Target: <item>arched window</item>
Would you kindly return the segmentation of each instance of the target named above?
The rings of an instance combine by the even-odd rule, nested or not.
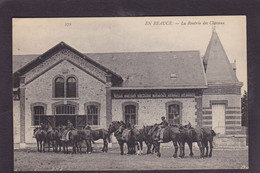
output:
[[[171,101],[166,103],[166,115],[169,123],[172,124],[181,124],[182,122],[182,103],[178,101]]]
[[[63,105],[59,105],[55,107],[55,114],[58,115],[75,115],[76,113],[76,106],[68,104],[61,104]]]
[[[76,97],[76,79],[73,77],[69,77],[67,80],[67,85],[66,89],[67,87],[67,92],[66,93],[68,98],[75,97]]]
[[[44,107],[42,106],[34,106],[33,109],[33,125],[36,125],[34,126],[39,125],[40,125],[41,121],[41,115],[44,115]]]
[[[58,98],[63,98],[64,96],[64,79],[61,77],[57,77],[55,80],[55,97]]]
[[[138,103],[134,102],[126,102],[122,104],[123,114],[123,120],[126,122],[130,122],[132,124],[136,124],[134,125],[138,124]]]

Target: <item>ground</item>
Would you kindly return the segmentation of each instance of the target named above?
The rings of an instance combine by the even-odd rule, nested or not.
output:
[[[62,171],[71,170],[75,171],[90,170],[167,170],[190,169],[248,169],[248,149],[214,149],[212,158],[199,159],[199,150],[194,147],[194,157],[188,157],[189,151],[187,147],[185,158],[173,158],[173,147],[166,146],[162,146],[161,149],[162,156],[159,158],[154,155],[121,155],[118,147],[109,148],[108,153],[102,153],[100,148],[94,146],[94,150],[92,154],[68,154],[48,152],[42,153],[37,152],[35,148],[19,150],[14,150],[14,171]]]

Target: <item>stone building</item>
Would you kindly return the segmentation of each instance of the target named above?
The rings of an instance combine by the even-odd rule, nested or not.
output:
[[[242,83],[237,80],[235,64],[230,63],[216,32],[214,30],[206,52],[202,59],[199,51],[144,52],[108,53],[92,53],[83,54],[63,42],[60,43],[41,55],[18,55],[13,57],[14,95],[13,109],[14,131],[14,141],[15,147],[25,147],[31,143],[35,143],[35,139],[32,137],[33,129],[43,123],[55,126],[66,123],[69,118],[76,128],[81,129],[88,123],[94,128],[99,127],[107,128],[112,121],[129,121],[139,127],[160,122],[161,116],[165,116],[170,123],[179,123],[184,124],[189,122],[194,126],[205,126],[210,127],[228,141],[230,136],[238,136],[242,134],[241,127],[241,91]]]

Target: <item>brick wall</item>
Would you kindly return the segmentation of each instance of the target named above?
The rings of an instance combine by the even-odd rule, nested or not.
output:
[[[202,103],[203,107],[203,126],[210,127],[212,127],[212,111],[211,104],[214,103],[222,103],[226,104],[225,117],[225,122],[226,128],[225,126],[226,135],[230,135],[243,134],[242,132],[241,125],[241,96],[239,95],[203,95]]]
[[[194,98],[177,98],[173,99],[113,99],[112,102],[112,116],[113,114],[112,120],[115,121],[119,121],[123,120],[123,117],[122,104],[129,101],[138,103],[138,126],[142,127],[144,125],[152,125],[156,123],[160,123],[161,122],[161,118],[162,116],[166,116],[166,103],[172,101],[177,101],[182,103],[182,123],[184,124],[190,121],[191,124],[195,126],[197,124],[194,120],[198,117],[195,114],[196,110],[195,106],[197,103]]]
[[[79,106],[78,115],[85,115],[84,107],[84,103],[89,102],[97,102],[101,104],[100,117],[100,126],[106,127],[106,85],[100,81],[80,69],[73,64],[65,60],[60,63],[54,67],[50,69],[26,85],[25,96],[25,125],[26,143],[32,143],[36,140],[32,138],[34,125],[33,127],[32,125],[31,104],[38,102],[41,102],[47,104],[47,115],[53,115],[52,104],[59,102],[63,102],[65,105],[67,101],[71,101],[77,103]],[[66,99],[54,98],[52,97],[53,89],[53,79],[58,75],[64,75],[62,76],[74,75],[78,80],[78,98],[72,99]],[[63,74],[65,70],[66,74]]]

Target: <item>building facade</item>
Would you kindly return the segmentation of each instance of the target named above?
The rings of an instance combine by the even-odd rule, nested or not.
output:
[[[205,55],[201,58],[199,51],[148,52],[106,53],[83,54],[63,42],[55,46],[40,56],[13,56],[14,70],[14,100],[13,104],[14,136],[15,147],[24,147],[28,144],[36,142],[33,136],[33,129],[43,123],[53,126],[64,125],[69,118],[77,129],[81,129],[88,123],[94,128],[107,128],[112,121],[128,121],[140,128],[144,125],[151,125],[160,122],[160,118],[164,115],[170,123],[183,124],[190,122],[194,126],[206,126],[212,128],[219,134],[226,137],[230,135],[241,135],[241,91],[242,83],[237,80],[234,64],[230,63],[215,31],[214,30]]]

